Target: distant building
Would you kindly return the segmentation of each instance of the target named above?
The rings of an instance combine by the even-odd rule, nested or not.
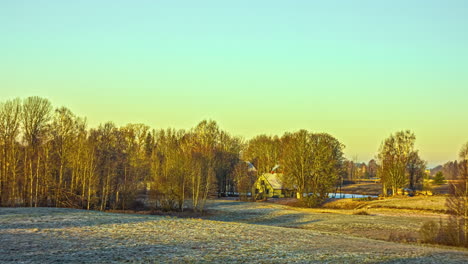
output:
[[[255,173],[257,172],[257,170],[254,165],[250,162],[249,161],[245,161],[246,165],[247,163],[248,168],[248,172]]]

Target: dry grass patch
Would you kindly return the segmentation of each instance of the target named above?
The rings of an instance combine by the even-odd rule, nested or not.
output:
[[[398,209],[394,212],[413,211],[423,211],[442,214],[447,213],[446,201],[446,197],[442,196],[422,196],[410,197],[402,196],[400,197],[391,197],[383,199],[370,200],[346,199],[340,199],[332,200],[324,204],[322,208],[333,209],[347,210],[368,209]]]
[[[349,210],[362,208],[368,205],[370,201],[362,201],[351,199],[331,199],[331,200],[323,205],[323,208],[334,209],[342,209]]]
[[[446,197],[442,196],[416,196],[414,197],[404,197],[390,198],[379,200],[369,202],[368,206],[375,208],[405,209],[414,210],[423,210],[442,213],[447,213],[446,201]]]

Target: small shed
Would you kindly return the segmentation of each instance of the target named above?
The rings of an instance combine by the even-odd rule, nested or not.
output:
[[[285,198],[294,197],[294,190],[287,189],[284,185],[282,179],[283,174],[279,173],[265,173],[259,177],[256,181],[254,185],[256,199],[273,198]]]

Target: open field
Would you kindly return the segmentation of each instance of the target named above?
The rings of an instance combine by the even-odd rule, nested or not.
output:
[[[325,204],[325,208],[336,209],[363,209],[361,208],[372,209],[380,208],[395,209],[420,210],[424,211],[445,213],[447,209],[446,204],[446,197],[442,196],[417,196],[413,197],[401,196],[399,197],[392,197],[385,199],[378,199],[370,201],[361,201],[357,199],[338,199],[329,203]]]
[[[398,240],[398,236],[402,242],[417,242],[419,239],[419,229],[424,222],[432,220],[437,221],[446,219],[447,215],[438,213],[422,211],[381,208],[370,208],[365,210],[368,215],[356,215],[356,213],[365,209],[358,209],[342,210],[344,209],[299,208],[269,203],[248,203],[232,201],[216,200],[209,204],[210,209],[216,210],[216,214],[206,217],[211,220],[226,221],[261,225],[274,226],[303,229],[332,233],[345,234],[360,237],[382,240]],[[352,200],[350,199],[341,199],[339,201]]]
[[[368,182],[364,181],[353,184],[343,185],[340,192],[352,194],[373,195],[377,196],[382,193],[382,186],[380,182]],[[435,194],[449,194],[449,183],[438,185],[427,183],[430,190]]]
[[[417,196],[415,197],[400,197],[388,199],[379,200],[371,201],[368,205],[369,207],[378,208],[388,208],[403,209],[424,210],[431,211],[446,212],[447,209],[446,204],[446,197],[442,196]]]
[[[349,263],[463,263],[468,257],[468,251],[461,249],[435,247],[427,245],[395,243],[371,238],[384,239],[383,232],[391,230],[404,232],[418,227],[424,218],[436,218],[436,215],[399,217],[382,214],[362,215],[354,215],[345,210],[326,211],[318,209],[302,209],[267,203],[247,203],[223,200],[213,200],[208,205],[212,213],[202,219],[180,218],[146,215],[118,214],[70,209],[42,208],[0,208],[0,262],[26,263],[75,262],[113,262],[198,263],[213,263],[217,262],[238,263],[311,263],[316,262]]]

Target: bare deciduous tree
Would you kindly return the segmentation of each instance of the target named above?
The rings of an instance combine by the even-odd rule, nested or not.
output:
[[[450,187],[450,196],[447,200],[447,205],[453,214],[450,220],[451,224],[453,230],[451,230],[454,239],[453,244],[468,247],[468,143],[466,143],[460,151],[459,156],[460,160],[459,165],[459,171],[460,175],[459,179],[451,182]]]
[[[24,138],[27,145],[26,150],[25,160],[27,160],[27,164],[23,164],[28,168],[24,170],[25,175],[27,170],[28,177],[26,178],[29,183],[29,206],[38,206],[38,197],[39,183],[44,175],[41,175],[41,166],[44,161],[43,145],[47,137],[47,131],[49,123],[51,119],[52,107],[50,102],[46,99],[38,97],[27,97],[23,103],[23,112],[22,116],[23,120]]]
[[[420,172],[425,165],[424,161],[419,158],[418,153],[414,148],[414,145],[416,137],[411,131],[407,130],[394,133],[382,143],[378,154],[379,164],[378,174],[381,178],[383,195],[386,196],[388,191],[387,189],[391,189],[392,196],[398,194],[398,189],[405,187],[408,182],[414,189],[415,181],[420,178]]]
[[[21,113],[21,103],[20,99],[14,99],[1,104],[0,105],[0,134],[1,158],[0,162],[1,166],[0,171],[0,205],[15,205],[20,195],[20,190],[18,184],[18,174],[20,162],[20,147],[17,142],[20,131]]]
[[[279,163],[280,159],[280,142],[279,137],[275,136],[260,135],[255,137],[249,141],[243,155],[244,160],[248,160],[254,164],[258,171],[258,175],[261,175],[270,171],[273,167]]]
[[[328,134],[322,133],[316,134],[310,133],[305,130],[301,130],[295,133],[287,133],[281,138],[282,146],[281,162],[284,172],[284,182],[291,187],[297,189],[298,198],[302,200],[309,206],[315,206],[320,204],[328,198],[328,194],[332,192],[342,173],[344,157],[342,151],[344,147],[338,140]]]

